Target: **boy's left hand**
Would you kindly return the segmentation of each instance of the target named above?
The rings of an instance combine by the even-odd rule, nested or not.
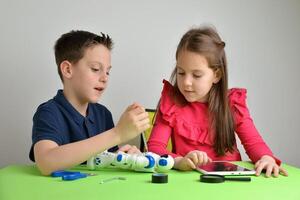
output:
[[[140,150],[136,147],[136,146],[127,144],[123,146],[121,146],[118,151],[118,152],[120,151],[130,154],[141,154]]]
[[[266,155],[263,155],[260,160],[258,160],[255,164],[256,176],[259,176],[264,168],[266,171],[266,177],[270,177],[273,172],[274,177],[278,177],[279,173],[280,173],[285,176],[289,176],[288,175],[287,171],[283,168],[277,165],[275,159],[270,156]]]

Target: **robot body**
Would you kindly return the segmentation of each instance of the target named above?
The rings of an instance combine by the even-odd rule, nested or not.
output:
[[[87,161],[87,165],[89,169],[94,170],[100,168],[116,168],[127,169],[144,172],[166,172],[172,168],[174,164],[174,159],[168,155],[160,156],[154,153],[150,152],[145,153],[141,154],[128,154],[123,152],[113,153],[105,151],[91,158]]]

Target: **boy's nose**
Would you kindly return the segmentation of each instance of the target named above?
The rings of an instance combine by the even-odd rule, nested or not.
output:
[[[102,82],[107,82],[108,80],[109,75],[105,72],[99,77],[99,81]]]

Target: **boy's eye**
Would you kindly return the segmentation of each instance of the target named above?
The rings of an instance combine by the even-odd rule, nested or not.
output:
[[[95,72],[99,71],[99,68],[92,68],[92,71],[96,71]]]

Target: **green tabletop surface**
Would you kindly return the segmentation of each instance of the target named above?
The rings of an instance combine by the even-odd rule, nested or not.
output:
[[[239,182],[227,181],[223,183],[203,183],[199,181],[200,173],[196,171],[183,172],[171,169],[168,173],[168,183],[164,184],[159,184],[151,183],[151,179],[152,173],[138,172],[129,170],[115,169],[103,169],[96,171],[90,171],[82,166],[74,168],[73,170],[89,173],[95,173],[95,176],[91,176],[73,181],[64,181],[59,178],[55,178],[48,176],[42,176],[35,165],[11,165],[0,169],[0,200],[18,200],[20,199],[37,200],[49,199],[53,200],[62,199],[99,200],[104,199],[111,200],[118,199],[131,200],[135,199],[140,200],[169,200],[204,199],[211,200],[216,199],[220,200],[227,199],[252,200],[279,199],[290,200],[288,199],[300,200],[300,169],[283,163],[283,167],[288,170],[289,177],[280,176],[277,178],[266,178],[262,175],[258,177],[252,176],[251,182]],[[126,178],[126,180],[115,180],[101,184],[99,183],[104,179],[121,176]],[[253,165],[248,162],[235,162],[242,166],[253,168]]]

